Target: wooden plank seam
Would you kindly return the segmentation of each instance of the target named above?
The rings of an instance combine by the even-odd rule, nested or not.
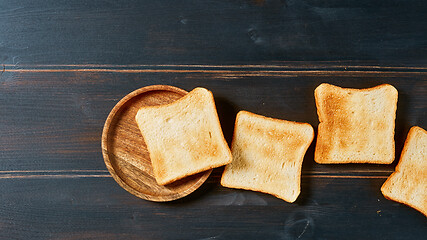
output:
[[[112,177],[107,170],[12,170],[8,171],[6,170],[4,171],[0,171],[0,179],[36,179],[59,178],[107,178]],[[366,171],[366,172],[359,171],[355,172],[350,171],[346,172],[315,172],[302,172],[302,178],[351,178],[355,179],[382,178],[387,178],[391,173],[391,171],[375,172]]]

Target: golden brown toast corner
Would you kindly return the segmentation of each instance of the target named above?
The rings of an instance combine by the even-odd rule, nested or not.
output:
[[[419,127],[415,126],[410,129],[410,130],[406,139],[399,162],[394,173],[391,174],[381,187],[381,191],[385,198],[405,204],[421,212],[427,217],[427,138],[427,131]]]
[[[226,166],[221,179],[221,185],[226,187],[243,189],[257,191],[267,193],[289,202],[294,202],[297,198],[300,192],[300,181],[302,161],[306,151],[314,137],[314,131],[310,124],[306,123],[299,123],[283,120],[270,118],[245,111],[240,111],[237,115],[232,144],[232,149],[233,159],[232,163]]]
[[[315,151],[315,161],[318,163],[365,163],[388,164],[394,161],[395,151],[394,132],[398,93],[394,87],[388,84],[383,84],[372,88],[362,89],[343,88],[329,84],[323,83],[316,88],[314,92],[319,120],[318,133],[317,141]]]
[[[188,176],[207,170],[225,165],[231,162],[232,158],[231,152],[224,138],[217,113],[213,96],[211,92],[204,88],[195,88],[185,96],[170,104],[146,107],[140,108],[135,117],[138,126],[143,136],[148,149],[156,181],[161,185],[165,185]]]

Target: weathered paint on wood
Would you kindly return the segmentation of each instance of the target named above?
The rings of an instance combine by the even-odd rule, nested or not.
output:
[[[199,85],[210,89],[214,94],[225,136],[230,142],[235,115],[241,109],[272,117],[311,123],[315,128],[318,124],[313,93],[315,87],[324,81],[344,87],[370,87],[384,83],[393,84],[399,92],[396,126],[396,151],[398,157],[408,130],[413,124],[427,129],[427,30],[427,2],[419,0],[402,1],[328,0],[202,1],[186,0],[178,2],[169,0],[151,1],[25,1],[2,1],[0,7],[0,151],[0,239],[301,239],[424,239],[427,233],[425,216],[415,210],[383,198],[379,188],[397,164],[385,165],[320,165],[313,162],[314,144],[309,149],[303,163],[301,195],[293,205],[266,194],[224,188],[218,185],[222,169],[215,170],[199,190],[180,200],[165,204],[154,203],[137,198],[120,188],[107,171],[101,155],[101,131],[109,112],[122,97],[138,88],[154,84],[174,85],[188,91]]]
[[[427,2],[422,0],[391,0],[387,1],[355,0],[344,1],[338,0],[214,0],[207,1],[187,0],[178,2],[171,0],[149,1],[108,1],[94,0],[89,2],[83,0],[61,1],[23,0],[25,1],[3,1],[0,10],[0,63],[17,64],[102,64],[196,64],[254,63],[290,60],[307,61],[328,60],[370,60],[380,64],[391,61],[403,64],[426,63],[427,48],[426,50]]]

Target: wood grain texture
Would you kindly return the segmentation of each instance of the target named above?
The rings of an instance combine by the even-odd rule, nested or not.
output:
[[[120,100],[114,107],[107,118],[104,127],[102,137],[102,151],[105,163],[109,171],[118,184],[126,190],[134,195],[147,200],[163,202],[175,200],[186,196],[199,188],[209,176],[212,170],[205,171],[174,182],[165,186],[159,185],[155,178],[148,150],[140,131],[136,123],[135,117],[138,111],[141,107],[167,104],[177,100],[186,94],[186,91],[178,88],[166,85],[151,85],[136,90],[130,93]]]
[[[386,166],[355,164],[326,166],[315,164],[313,159],[314,143],[309,149],[303,162],[301,196],[295,204],[289,204],[265,194],[223,188],[218,185],[221,169],[214,171],[202,187],[183,199],[166,204],[144,201],[123,190],[110,176],[103,161],[100,144],[103,124],[114,105],[127,94],[141,87],[156,84],[172,85],[188,90],[201,85],[213,92],[226,139],[230,141],[236,112],[246,110],[271,117],[311,123],[315,128],[318,123],[313,93],[315,87],[324,82],[344,87],[364,88],[386,83],[393,84],[399,92],[395,139],[398,158],[410,126],[417,125],[427,129],[427,30],[427,1],[419,0],[400,1],[354,0],[269,0],[207,1],[187,0],[132,1],[32,0],[14,1],[6,0],[0,3],[0,200],[0,239],[343,239],[424,239],[427,234],[425,217],[415,210],[383,198],[378,189],[394,169],[396,162]]]
[[[119,100],[134,90],[147,85],[160,84],[173,85],[190,91],[197,86],[202,86],[211,90],[214,95],[225,138],[230,142],[234,126],[235,115],[240,109],[272,117],[295,121],[307,122],[316,127],[318,123],[314,98],[314,90],[322,81],[344,87],[370,87],[385,83],[393,84],[399,92],[396,126],[396,149],[398,158],[407,132],[412,125],[426,127],[427,111],[425,96],[427,96],[426,71],[410,72],[378,68],[371,71],[355,71],[351,72],[326,70],[307,71],[295,70],[264,72],[250,69],[220,70],[212,72],[187,72],[163,71],[143,73],[97,72],[60,72],[9,72],[8,68],[0,77],[0,114],[0,129],[3,136],[0,140],[1,160],[0,165],[2,170],[70,170],[89,169],[96,170],[105,169],[100,150],[102,127],[110,111]],[[384,166],[366,166],[362,165],[344,166],[324,166],[315,164],[312,157],[314,149],[313,144],[309,149],[303,165],[303,172],[340,172],[369,171],[373,172],[384,171],[391,173],[394,169],[395,164]]]
[[[0,210],[0,238],[67,239],[180,239],[257,239],[261,238],[286,239],[332,239],[340,238],[353,239],[367,238],[380,239],[422,239],[426,236],[425,217],[409,207],[384,199],[378,189],[393,171],[396,163],[384,166],[357,164],[327,166],[315,164],[313,159],[314,143],[309,149],[303,162],[301,194],[295,204],[289,204],[266,194],[222,188],[218,185],[222,169],[216,170],[198,190],[183,199],[167,204],[156,204],[136,198],[118,186],[106,171],[100,148],[102,127],[109,113],[116,103],[128,93],[141,87],[156,84],[167,84],[190,90],[197,86],[206,87],[213,92],[226,139],[230,142],[236,111],[247,110],[273,117],[310,123],[314,126],[318,125],[313,91],[322,81],[345,87],[370,87],[384,83],[393,84],[399,91],[396,127],[397,158],[408,130],[413,125],[426,126],[427,103],[426,65],[407,69],[394,66],[346,65],[340,62],[318,64],[292,64],[275,67],[242,65],[237,67],[220,65],[178,66],[100,66],[96,65],[66,66],[25,66],[22,71],[10,65],[0,77],[0,125],[1,137],[0,186],[4,193],[0,195],[3,204]],[[97,68],[133,70],[128,72],[114,71],[89,71]],[[52,69],[55,71],[36,71],[39,69]],[[69,69],[88,69],[83,71]]]
[[[79,63],[102,64],[180,64],[268,63],[287,60],[312,61],[319,60],[370,60],[380,64],[392,61],[401,64],[426,63],[426,51],[427,2],[422,0],[393,0],[387,1],[355,0],[263,0],[259,1],[247,0],[230,1],[226,0],[205,1],[185,0],[178,3],[172,0],[148,1],[107,1],[95,0],[88,2],[83,0],[57,1],[25,0],[23,1],[3,1],[0,11],[0,63],[15,64],[72,64]]]
[[[145,201],[131,195],[116,184],[112,178],[34,179],[20,179],[0,180],[1,195],[0,220],[1,224],[0,239],[7,239],[178,239],[299,239],[361,239],[424,239],[427,233],[425,217],[417,211],[384,198],[378,190],[385,179],[331,179],[323,180],[303,178],[301,195],[295,204],[289,204],[272,196],[255,192],[228,189],[219,186],[218,179],[211,177],[200,189],[186,198],[170,203],[156,203]]]

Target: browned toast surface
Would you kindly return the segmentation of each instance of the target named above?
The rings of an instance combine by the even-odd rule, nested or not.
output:
[[[294,202],[297,198],[300,192],[300,182],[301,170],[304,154],[312,141],[314,136],[313,128],[308,123],[300,123],[270,118],[244,111],[240,111],[237,116],[232,144],[232,149],[233,159],[232,163],[226,166],[221,180],[221,184],[226,187],[237,188],[263,192],[270,194],[289,202]]]
[[[366,89],[359,89],[343,88],[324,83],[318,86],[315,90],[315,97],[319,121],[317,142],[315,152],[315,161],[318,163],[371,163],[388,164],[394,161],[395,151],[394,132],[398,92],[392,85],[385,84]]]
[[[140,109],[135,118],[147,145],[153,167],[155,177],[158,184],[163,185],[167,184],[187,176],[227,164],[231,162],[231,152],[224,138],[216,110],[214,99],[212,93],[206,89],[202,88],[196,88],[182,98],[170,104],[164,105],[145,107]]]
[[[386,198],[405,204],[414,208],[421,212],[427,217],[427,131],[419,127],[412,127],[409,132],[398,164],[395,171],[386,181],[381,188],[381,191]]]

